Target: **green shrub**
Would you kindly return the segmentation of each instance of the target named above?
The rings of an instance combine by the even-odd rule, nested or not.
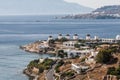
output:
[[[100,63],[105,63],[109,62],[112,57],[111,51],[109,50],[104,50],[106,49],[99,51],[99,52],[96,57],[96,61]]]
[[[117,77],[119,80],[120,78],[120,67],[116,68],[115,67],[111,67],[109,68],[108,69],[107,74],[112,75],[118,76]]]

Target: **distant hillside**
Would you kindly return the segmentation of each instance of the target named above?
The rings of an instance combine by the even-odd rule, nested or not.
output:
[[[40,8],[42,10],[41,13],[46,14],[72,14],[85,13],[93,11],[94,9],[79,5],[79,4],[74,3],[70,3],[66,2],[63,0],[40,0],[41,3],[39,3],[40,5],[39,9]],[[47,3],[45,2],[48,1]]]
[[[7,0],[7,3],[6,0],[3,0],[0,6],[0,15],[39,15],[44,14],[42,15],[61,14],[70,14],[83,13],[90,12],[94,9],[90,8],[83,6],[80,5],[75,3],[70,3],[66,2],[63,0]],[[5,5],[2,5],[3,4]]]
[[[90,13],[86,14],[80,14],[72,16],[70,15],[62,17],[63,18],[67,18],[80,19],[120,19],[120,5],[114,5],[112,6],[106,6],[99,8],[95,10]]]

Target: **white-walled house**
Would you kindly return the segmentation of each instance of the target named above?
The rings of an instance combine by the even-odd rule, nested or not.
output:
[[[63,47],[68,48],[75,48],[74,45],[78,42],[76,41],[65,41],[67,42],[63,42]]]
[[[85,65],[77,64],[71,64],[71,69],[75,71],[79,74],[83,72],[84,72],[89,69],[89,66]]]
[[[105,38],[103,38],[101,39],[102,43],[117,43],[119,41],[115,39]]]
[[[42,42],[39,47],[40,48],[45,48],[49,47],[48,42],[49,41],[42,41]]]
[[[92,49],[90,50],[74,50],[68,49],[64,49],[64,52],[66,52],[68,56],[68,58],[74,57],[78,55],[78,56],[82,57],[85,56],[93,51]]]
[[[87,58],[85,60],[86,63],[89,64],[95,64],[96,63],[95,58],[97,55],[99,53],[94,51],[90,53],[92,54]]]

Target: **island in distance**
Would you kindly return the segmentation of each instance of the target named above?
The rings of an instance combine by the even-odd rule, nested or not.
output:
[[[83,14],[69,15],[61,17],[63,19],[120,19],[120,5],[113,5],[109,6],[105,6],[100,8],[98,8],[90,13],[84,14]]]

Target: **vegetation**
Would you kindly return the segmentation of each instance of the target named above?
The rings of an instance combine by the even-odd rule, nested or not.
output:
[[[76,48],[80,48],[80,44],[75,44],[74,47]]]
[[[29,71],[30,70],[35,67],[36,68],[40,69],[39,70],[39,73],[41,73],[46,69],[52,68],[51,67],[54,63],[54,61],[50,59],[46,59],[42,62],[44,63],[39,63],[39,60],[34,60],[29,63],[27,67],[28,67]]]
[[[55,41],[62,42],[68,41],[68,39],[64,37],[60,39],[56,38]]]
[[[81,62],[84,62],[86,58],[85,57],[81,59]]]
[[[63,58],[68,56],[66,52],[63,51],[65,50],[59,50],[57,54],[58,57]]]
[[[61,72],[59,71],[59,67],[63,65],[64,63],[63,59],[62,61],[61,59],[56,66],[55,69],[56,73],[57,73]]]
[[[112,56],[111,52],[112,53],[111,49],[104,49],[100,51],[99,51],[98,55],[96,57],[96,61],[100,63],[105,63],[109,62],[112,57]]]
[[[107,74],[111,75],[115,75],[116,76],[120,79],[120,67],[116,68],[115,67],[112,67],[108,68]]]
[[[70,71],[69,72],[65,72],[60,75],[63,77],[72,77],[74,74],[74,72]]]
[[[78,42],[83,43],[87,42],[85,41],[87,40],[83,40],[79,39]]]

